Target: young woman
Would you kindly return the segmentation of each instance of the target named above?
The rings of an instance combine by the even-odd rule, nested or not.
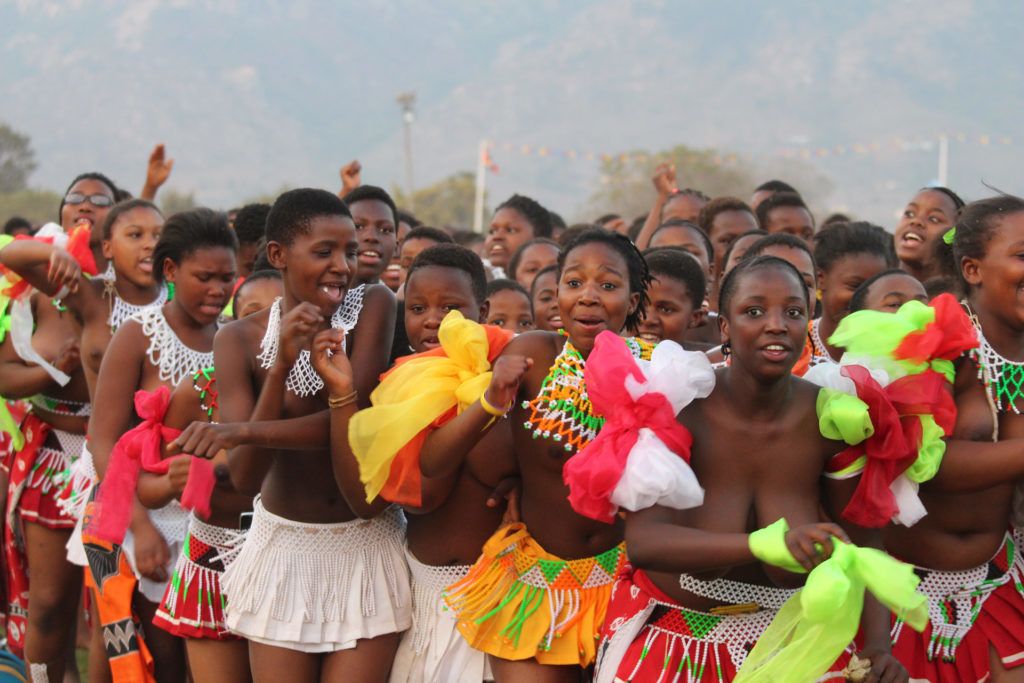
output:
[[[817,269],[818,296],[821,303],[821,317],[812,321],[809,334],[815,349],[815,355],[832,362],[838,362],[842,352],[827,342],[842,319],[848,312],[848,306],[854,292],[861,284],[875,275],[897,264],[891,236],[880,227],[864,222],[832,224],[815,236],[814,259]]]
[[[458,245],[439,245],[423,251],[413,264],[406,282],[406,326],[415,355],[404,358],[384,376],[373,397],[374,407],[354,414],[354,407],[332,411],[332,440],[336,475],[343,472],[355,453],[364,485],[350,492],[347,477],[338,477],[344,494],[355,497],[353,505],[365,506],[364,498],[382,498],[403,505],[409,513],[406,554],[412,578],[413,626],[402,638],[391,674],[391,683],[477,683],[487,677],[486,655],[470,647],[459,633],[453,613],[444,606],[443,589],[467,575],[485,541],[500,525],[503,508],[488,499],[503,478],[515,471],[507,428],[492,430],[471,452],[465,465],[448,478],[422,477],[419,462],[420,449],[427,434],[473,403],[484,389],[491,363],[512,337],[511,332],[477,324],[489,307],[484,301],[487,279],[479,256]],[[345,393],[352,377],[343,355],[336,354],[328,360],[322,355],[317,366],[333,392]]]
[[[821,477],[828,459],[845,448],[820,436],[816,408],[818,388],[793,376],[791,371],[804,346],[809,306],[800,275],[790,264],[774,257],[760,257],[740,265],[726,277],[721,290],[721,330],[733,362],[718,372],[711,394],[686,406],[677,419],[692,435],[689,464],[704,490],[702,504],[681,509],[660,503],[627,514],[625,530],[631,565],[617,584],[608,614],[597,675],[599,680],[648,681],[681,674],[691,681],[732,681],[751,648],[804,578],[766,560],[752,539],[757,529],[787,521],[784,546],[807,571],[830,555],[833,536],[845,540],[845,532],[821,517]],[[874,680],[906,680],[906,675],[888,652],[886,612],[876,606],[866,614],[865,629]],[[835,498],[825,501],[827,509],[843,509]]]
[[[245,535],[240,529],[240,515],[252,510],[252,498],[234,491],[230,484],[225,455],[222,451],[213,461],[217,483],[210,501],[210,515],[202,520],[194,512],[190,515],[187,534],[170,581],[154,617],[154,624],[172,635],[185,639],[185,647],[192,679],[200,683],[218,681],[244,683],[251,680],[247,642],[229,633],[223,618],[224,602],[219,580]],[[220,418],[218,387],[214,367],[208,367],[183,380],[169,397],[162,424],[171,431],[179,431],[196,420],[215,421]],[[176,448],[161,438],[160,445],[173,458],[165,475],[140,473],[137,490],[140,502],[150,509],[161,509],[176,499],[180,500],[188,482],[191,464],[189,456],[174,456]]]
[[[921,567],[921,590],[929,595],[931,627],[919,636],[896,622],[893,631],[894,651],[915,678],[941,681],[980,680],[1013,681],[1024,679],[1024,600],[1019,509],[1013,507],[1015,486],[1024,474],[1020,456],[1024,443],[1024,399],[1020,391],[1024,368],[1024,312],[1019,301],[1024,270],[1020,244],[1024,243],[1024,199],[1005,195],[971,203],[963,208],[956,224],[953,248],[967,295],[962,303],[975,327],[980,345],[957,360],[954,387],[957,415],[955,428],[936,478],[920,487],[920,498],[929,514],[911,529],[893,525],[885,531],[886,548],[891,554]],[[944,202],[945,193],[928,189],[929,200]],[[934,206],[933,213],[953,211],[951,202],[943,209]],[[913,202],[920,208],[925,197]]]
[[[927,303],[928,297],[925,288],[917,279],[900,269],[891,269],[879,273],[865,281],[854,292],[849,303],[849,309],[851,313],[864,309],[885,312],[896,312],[905,303],[912,300]]]
[[[509,414],[513,449],[522,481],[521,522],[503,527],[484,545],[483,553],[466,578],[449,588],[447,601],[460,620],[459,629],[473,647],[489,653],[496,680],[575,681],[594,659],[598,627],[603,620],[614,574],[625,561],[621,521],[608,525],[582,517],[569,507],[562,471],[564,462],[598,433],[603,420],[592,412],[582,377],[587,358],[600,331],[634,329],[644,311],[649,277],[644,259],[626,237],[597,228],[585,230],[565,246],[559,260],[558,299],[564,333],[531,331],[512,340],[494,365],[493,376],[483,398],[428,438],[420,463],[425,477],[448,476],[457,469],[497,412]],[[649,356],[651,346],[632,337],[628,343],[635,354]]]
[[[388,193],[381,188],[370,185],[360,185],[342,198],[351,211],[356,227],[359,249],[357,264],[357,284],[372,284],[379,283],[384,272],[391,262],[398,245],[397,234],[398,218],[395,203]]]
[[[76,518],[59,504],[69,469],[84,449],[84,433],[90,412],[88,363],[82,364],[83,318],[72,306],[51,299],[57,292],[70,301],[77,297],[70,289],[60,291],[65,284],[77,285],[77,276],[83,269],[96,274],[98,256],[91,248],[118,192],[113,183],[100,173],[86,173],[74,178],[60,204],[59,215],[65,233],[86,229],[84,249],[75,249],[80,263],[62,250],[54,248],[51,241],[21,240],[9,244],[0,254],[0,262],[40,291],[29,298],[29,318],[17,321],[20,328],[34,330],[28,345],[57,370],[50,373],[37,363],[24,360],[26,349],[15,344],[15,335],[8,335],[0,352],[4,366],[0,392],[9,398],[32,397],[33,410],[21,430],[32,437],[18,453],[10,452],[3,466],[12,473],[6,500],[9,597],[12,604],[8,621],[8,641],[18,651],[22,650],[35,676],[60,678],[65,666],[64,656],[73,627],[81,577],[79,570],[68,563],[58,545],[67,542]],[[59,256],[51,266],[48,257],[56,252]],[[29,565],[36,580],[29,582]],[[33,602],[31,613],[27,613],[27,602]],[[62,383],[55,380],[63,373]]]
[[[518,248],[529,240],[542,237],[550,239],[552,232],[552,221],[550,212],[536,201],[528,197],[516,194],[498,206],[492,219],[484,247],[485,266],[501,269],[501,274],[495,273],[495,277],[504,277],[504,269],[509,266],[510,260]]]
[[[558,243],[548,237],[538,237],[522,244],[512,255],[507,271],[508,278],[516,281],[524,288],[529,291],[535,278],[540,270],[556,263],[560,249]]]
[[[963,200],[953,191],[944,187],[931,187],[920,190],[905,207],[894,233],[895,250],[902,268],[924,283],[930,279],[944,274],[943,267],[935,260],[936,244],[956,221],[958,213],[964,205]]]
[[[225,571],[222,583],[227,602],[225,617],[228,628],[249,640],[251,668],[256,681],[385,680],[398,643],[398,634],[410,625],[410,595],[402,545],[404,519],[398,509],[352,509],[341,495],[331,466],[328,406],[335,410],[354,403],[365,405],[385,366],[394,323],[393,294],[383,285],[350,286],[356,281],[358,243],[353,219],[343,201],[325,190],[299,189],[283,193],[275,202],[267,220],[268,257],[283,276],[284,296],[267,309],[226,326],[217,337],[215,355],[224,424],[194,423],[176,440],[183,452],[211,457],[226,447],[232,482],[239,492],[261,494],[255,501],[252,527],[236,559]],[[338,351],[348,354],[355,374],[348,394],[332,396],[310,361],[310,343],[317,331],[339,329]]]
[[[87,516],[91,506],[93,522],[112,513],[112,507],[133,506],[129,511],[131,534],[125,537],[124,550],[139,576],[139,592],[131,605],[133,580],[117,569],[121,547],[100,541],[87,523],[83,536],[90,576],[106,639],[127,651],[109,658],[115,679],[125,671],[138,672],[143,666],[140,652],[119,636],[134,606],[142,620],[146,644],[156,660],[155,672],[159,680],[180,681],[185,670],[180,641],[153,626],[152,620],[187,530],[188,516],[175,501],[160,510],[145,511],[128,491],[129,500],[119,499],[109,483],[105,495],[103,482],[114,446],[138,419],[133,400],[136,390],[153,391],[159,387],[173,388],[202,368],[212,366],[212,350],[218,317],[229,299],[234,285],[237,241],[224,216],[204,208],[175,214],[167,221],[152,254],[156,280],[175,287],[175,298],[162,306],[144,307],[119,326],[104,356],[96,386],[95,401],[105,409],[94,414],[89,426],[90,446],[100,480],[95,502],[87,504]]]

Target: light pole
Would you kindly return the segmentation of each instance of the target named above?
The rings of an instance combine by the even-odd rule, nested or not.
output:
[[[402,92],[395,98],[402,111],[404,134],[404,153],[406,182],[408,197],[408,210],[414,210],[414,191],[413,168],[411,136],[411,126],[415,118],[414,107],[416,96],[414,92]]]

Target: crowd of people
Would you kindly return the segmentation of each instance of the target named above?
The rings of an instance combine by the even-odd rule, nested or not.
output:
[[[765,181],[746,201],[680,186],[672,165],[656,168],[651,212],[634,220],[613,214],[571,226],[535,200],[517,193],[496,207],[486,235],[421,223],[380,188],[362,183],[357,161],[342,168],[340,192],[304,187],[224,213],[201,207],[165,217],[153,200],[173,168],[158,145],[138,198],[97,171],[75,176],[46,226],[11,217],[0,240],[0,379],[6,647],[25,662],[25,681],[78,681],[75,647],[88,649],[88,681],[389,681],[400,683],[543,681],[959,682],[1024,680],[1024,503],[1018,491],[1024,458],[1024,200],[1003,193],[968,203],[947,187],[925,187],[911,196],[893,231],[839,214],[818,222],[797,190],[781,180]]]

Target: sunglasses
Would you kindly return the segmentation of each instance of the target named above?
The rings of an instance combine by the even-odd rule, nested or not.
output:
[[[78,205],[87,201],[95,207],[107,207],[113,205],[113,199],[107,195],[103,194],[97,194],[87,195],[75,192],[76,193],[69,193],[64,199],[64,203],[70,205]]]

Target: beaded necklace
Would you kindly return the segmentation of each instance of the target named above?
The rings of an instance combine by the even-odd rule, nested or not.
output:
[[[116,274],[112,262],[108,262],[108,269],[99,277],[103,282],[103,295],[108,301],[108,317],[107,324],[113,334],[124,322],[142,310],[151,306],[161,306],[168,301],[168,286],[161,284],[156,299],[146,304],[133,304],[126,301],[116,292]]]
[[[819,364],[828,362],[831,363],[838,363],[832,357],[820,335],[820,331],[821,317],[811,322],[810,329],[812,348],[812,357],[810,363],[812,367]]]
[[[530,410],[530,415],[523,425],[526,430],[531,431],[534,439],[542,437],[562,444],[565,452],[572,454],[585,446],[595,437],[605,423],[605,418],[596,414],[587,394],[584,381],[585,359],[568,339],[543,381],[538,395],[531,401],[522,401],[523,410]],[[653,345],[634,337],[624,339],[634,357],[649,359]],[[566,336],[565,330],[559,330],[559,334]]]
[[[977,377],[984,387],[986,392],[999,413],[1004,413],[1009,409],[1020,416],[1021,411],[1017,406],[1018,401],[1024,398],[1024,361],[1013,361],[1006,358],[993,348],[984,335],[980,322],[968,303],[965,298],[961,302],[976,330],[979,341],[979,346],[967,352],[978,368]]]
[[[324,388],[324,381],[312,366],[310,351],[304,348],[299,353],[286,378],[286,389],[298,397],[307,397],[316,394]],[[347,335],[356,325],[362,308],[365,284],[348,290],[341,305],[331,318],[331,326],[335,329],[343,329],[346,333],[346,338],[342,344],[342,350],[346,350]],[[271,306],[266,332],[260,346],[261,351],[257,358],[265,369],[270,368],[276,360],[279,346],[281,318],[281,297],[278,297]]]
[[[213,364],[213,351],[201,352],[186,346],[167,321],[163,313],[162,307],[146,307],[130,318],[140,323],[144,334],[149,340],[147,355],[150,363],[159,370],[160,381],[169,383],[172,387],[178,385],[182,379],[195,373],[198,368],[208,367]]]
[[[211,366],[199,370],[193,377],[193,387],[199,393],[200,401],[200,406],[206,414],[209,421],[213,422],[213,418],[215,410],[219,409],[218,398],[218,393],[216,387],[215,369]]]

